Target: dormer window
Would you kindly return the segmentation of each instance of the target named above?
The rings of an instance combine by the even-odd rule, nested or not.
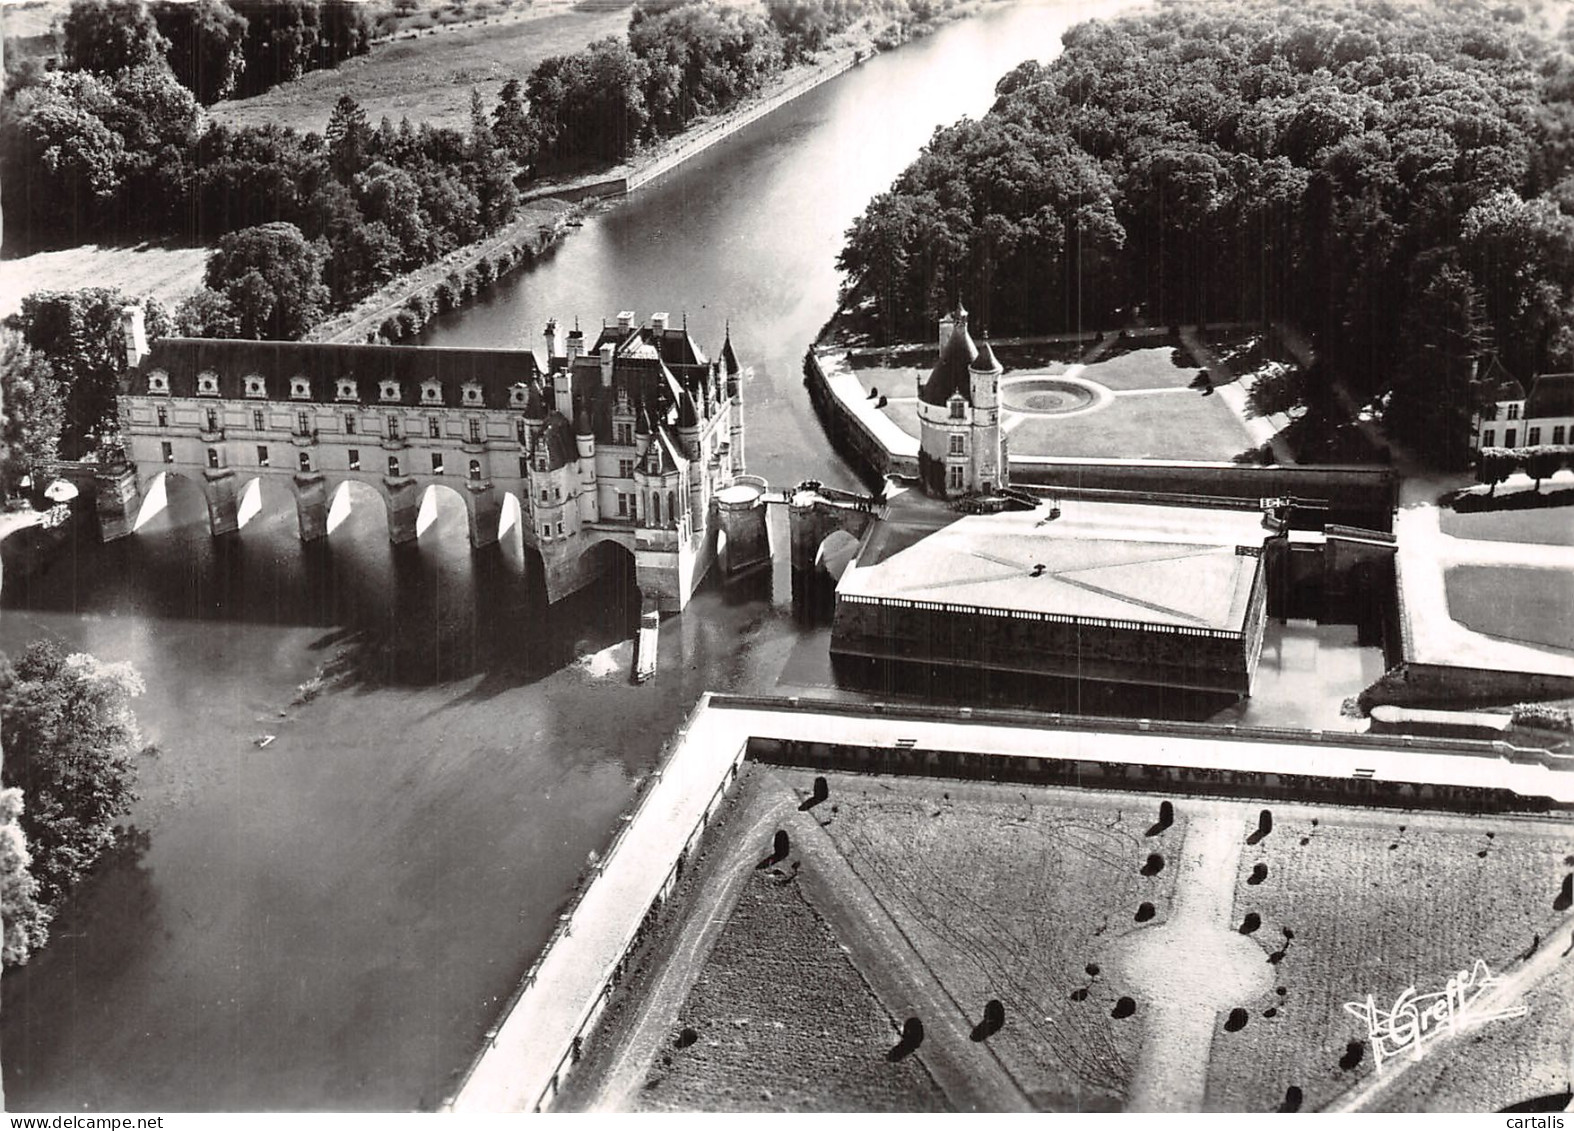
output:
[[[423,404],[441,404],[443,399],[441,385],[437,380],[429,380],[422,383],[421,388],[421,400]]]
[[[266,382],[262,376],[253,374],[246,377],[244,385],[245,396],[255,398],[266,398],[267,394]]]
[[[206,371],[199,374],[197,384],[197,391],[199,395],[217,396],[219,391],[217,373]]]
[[[959,394],[953,396],[949,402],[949,414],[951,419],[956,420],[960,420],[965,419],[965,402]]]
[[[358,399],[358,390],[356,381],[352,379],[338,379],[336,395],[340,401],[354,401]]]
[[[1517,403],[1509,403],[1507,410],[1507,419],[1512,420],[1519,419],[1520,413],[1520,405]]]
[[[309,380],[303,376],[297,376],[291,379],[290,393],[291,399],[311,399],[311,389]]]
[[[527,404],[529,390],[527,385],[523,383],[517,383],[510,387],[510,407],[521,408]]]
[[[384,402],[398,402],[400,398],[400,387],[397,381],[381,381],[379,387],[379,397]]]
[[[462,386],[462,395],[463,403],[468,406],[479,406],[482,402],[482,389],[478,383],[468,382]]]
[[[169,381],[167,373],[160,369],[149,374],[147,381],[147,388],[150,393],[169,394]]]

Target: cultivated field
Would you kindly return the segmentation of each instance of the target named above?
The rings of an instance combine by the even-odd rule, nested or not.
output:
[[[1563,570],[1508,566],[1484,566],[1464,565],[1446,569],[1445,580],[1449,613],[1459,624],[1488,635],[1552,648],[1569,649],[1574,642],[1574,588],[1569,574]]]
[[[172,309],[179,300],[201,288],[208,252],[206,248],[108,247],[85,245],[77,247],[0,260],[0,319],[17,312],[25,295],[42,289],[74,289],[88,287],[118,287],[132,298],[152,294]]]
[[[1017,1084],[1042,1108],[1054,1110],[1119,1109],[1143,1040],[1143,1006],[1109,959],[1111,944],[1139,927],[1138,916],[1155,926],[1165,921],[1173,895],[1174,867],[1154,871],[1148,857],[1174,851],[1186,833],[1183,812],[1169,829],[1146,835],[1158,816],[1159,798],[919,779],[829,776],[836,813],[826,831],[963,1013],[974,1017],[991,997],[1004,1003],[1005,1025],[988,1043]],[[1135,1014],[1115,1018],[1125,997],[1133,997]]]
[[[917,1055],[890,1062],[885,1055],[896,1044],[897,1028],[790,875],[760,870],[747,881],[729,920],[704,965],[639,1096],[639,1107],[646,1110],[945,1111],[945,1099]]]
[[[210,109],[215,119],[234,124],[260,125],[272,123],[321,133],[339,96],[353,96],[374,124],[385,116],[397,123],[401,117],[438,126],[467,128],[471,88],[478,89],[490,109],[502,84],[512,77],[522,80],[547,56],[577,52],[596,39],[625,34],[633,3],[550,3],[540,0],[526,13],[483,26],[437,31],[412,39],[401,38],[375,46],[367,55],[345,61],[337,68],[313,72],[248,100],[218,103]]]
[[[1422,994],[1440,991],[1452,973],[1469,968],[1478,957],[1498,972],[1553,923],[1574,927],[1555,907],[1564,875],[1574,867],[1574,828],[1566,822],[1273,805],[1273,832],[1241,855],[1234,900],[1235,920],[1260,917],[1254,936],[1279,959],[1273,964],[1274,988],[1248,1003],[1245,1028],[1214,1031],[1206,1105],[1213,1110],[1276,1110],[1296,1087],[1305,1111],[1323,1107],[1375,1068],[1364,1025],[1342,1007],[1371,995],[1386,1008],[1409,985]],[[1539,1017],[1531,1027],[1512,1020],[1489,1023],[1493,1038],[1525,1062],[1526,1080],[1564,1071],[1567,1056],[1545,1063],[1546,1040],[1533,1035],[1545,1021]],[[1468,1059],[1477,1066],[1469,1108],[1494,1109],[1523,1098],[1514,1077],[1470,1042]],[[1566,987],[1542,1004],[1568,1031]],[[1457,1079],[1436,1093],[1466,1099]],[[1567,943],[1567,932],[1561,927],[1544,945]]]

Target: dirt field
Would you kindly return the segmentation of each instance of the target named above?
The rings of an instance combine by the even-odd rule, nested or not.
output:
[[[84,246],[0,260],[0,319],[16,312],[26,294],[45,289],[73,289],[98,286],[118,287],[129,296],[154,295],[172,309],[179,300],[201,288],[208,252],[205,248],[166,249],[148,246],[136,248]]]
[[[945,1098],[916,1055],[891,1063],[885,1055],[897,1042],[897,1029],[792,877],[763,870],[749,879],[726,926],[673,1026],[672,1039],[647,1078],[639,1106],[644,1110],[945,1111]]]
[[[1010,1073],[1040,1108],[1067,1110],[1119,1109],[1142,1042],[1141,1014],[1120,1021],[1111,1016],[1121,998],[1133,995],[1107,957],[1112,943],[1137,928],[1140,913],[1154,926],[1166,921],[1173,895],[1173,867],[1145,876],[1150,853],[1166,856],[1185,835],[1184,805],[1179,805],[1174,826],[1151,837],[1144,834],[1158,819],[1159,798],[917,779],[847,776],[831,777],[831,799],[839,808],[826,831],[899,925],[921,960],[964,1012],[974,1013],[991,997],[1003,1001],[1007,1025],[989,1043]]]
[[[1250,1021],[1239,1032],[1215,1032],[1208,1085],[1210,1110],[1276,1110],[1291,1086],[1301,1089],[1303,1110],[1316,1110],[1374,1069],[1364,1025],[1342,1007],[1371,995],[1386,1006],[1411,984],[1422,994],[1441,990],[1450,975],[1482,958],[1497,972],[1561,917],[1553,907],[1563,877],[1574,865],[1574,827],[1565,822],[1273,805],[1274,831],[1242,854],[1235,896],[1236,919],[1255,913],[1262,922],[1255,935],[1271,951],[1284,951],[1275,968],[1276,987],[1247,1006]],[[1501,1063],[1486,1064],[1481,1045],[1469,1044],[1471,1062],[1484,1065],[1470,1109],[1495,1109],[1521,1098],[1514,1078]],[[1544,1048],[1545,1041],[1519,1040],[1527,1028],[1515,1020],[1491,1023],[1512,1053]],[[1561,927],[1547,945],[1568,943]],[[1348,1046],[1362,1040],[1359,1060]],[[1574,929],[1574,917],[1561,916],[1563,925]],[[1439,1095],[1465,1095],[1440,1086]],[[1267,872],[1252,883],[1259,865]],[[1567,1017],[1567,990],[1560,1010]]]
[[[395,122],[404,116],[438,126],[467,127],[471,87],[478,89],[490,109],[501,86],[510,78],[524,79],[547,56],[577,52],[596,39],[625,34],[633,2],[573,4],[538,0],[527,13],[482,26],[432,32],[415,39],[401,38],[375,46],[367,55],[348,60],[336,68],[314,72],[248,100],[218,103],[210,109],[214,119],[235,124],[259,125],[270,122],[321,133],[337,99],[346,93],[358,101],[374,125],[385,115]]]

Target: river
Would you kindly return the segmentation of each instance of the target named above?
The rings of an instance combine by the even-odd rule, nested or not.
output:
[[[56,922],[49,947],[1,983],[0,1040],[10,1110],[392,1110],[435,1107],[452,1085],[610,829],[660,756],[661,746],[703,690],[830,692],[825,631],[794,620],[782,571],[741,593],[709,587],[662,630],[659,677],[641,688],[627,684],[629,617],[592,592],[549,610],[515,540],[477,554],[467,548],[462,504],[448,499],[416,545],[391,547],[379,504],[366,497],[326,543],[302,548],[287,494],[275,493],[237,538],[210,540],[195,490],[173,490],[168,508],[133,537],[107,546],[83,536],[33,580],[6,580],[0,647],[12,653],[40,635],[138,666],[148,683],[137,716],[161,754],[144,765],[131,843],[84,885]],[[592,217],[537,266],[427,331],[429,345],[534,346],[549,315],[593,326],[620,310],[669,311],[714,352],[729,319],[738,353],[755,371],[746,389],[749,469],[783,485],[809,476],[851,487],[856,477],[828,448],[799,381],[803,351],[836,308],[835,255],[851,219],[909,162],[936,126],[988,108],[996,79],[1023,58],[1051,56],[1068,24],[1116,4],[1044,3],[998,9],[876,58],[775,113],[655,184]],[[348,667],[347,683],[308,700],[297,690],[335,656]]]

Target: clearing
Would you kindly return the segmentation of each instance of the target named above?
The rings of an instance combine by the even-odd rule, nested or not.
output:
[[[69,290],[87,287],[118,287],[131,298],[152,294],[172,310],[179,300],[201,288],[208,252],[205,247],[167,249],[151,245],[119,247],[87,245],[0,260],[0,319],[19,311],[22,299],[34,291],[49,289]]]
[[[564,0],[539,0],[526,13],[498,18],[498,22],[449,30],[431,30],[416,39],[401,38],[374,46],[368,54],[345,61],[336,68],[316,71],[250,99],[218,103],[209,109],[214,119],[233,125],[275,124],[322,133],[336,101],[346,93],[355,99],[375,125],[384,115],[396,123],[407,115],[413,122],[467,129],[471,88],[479,90],[490,111],[499,89],[509,78],[525,79],[536,65],[549,56],[579,52],[595,39],[625,35],[633,3],[569,3]]]

